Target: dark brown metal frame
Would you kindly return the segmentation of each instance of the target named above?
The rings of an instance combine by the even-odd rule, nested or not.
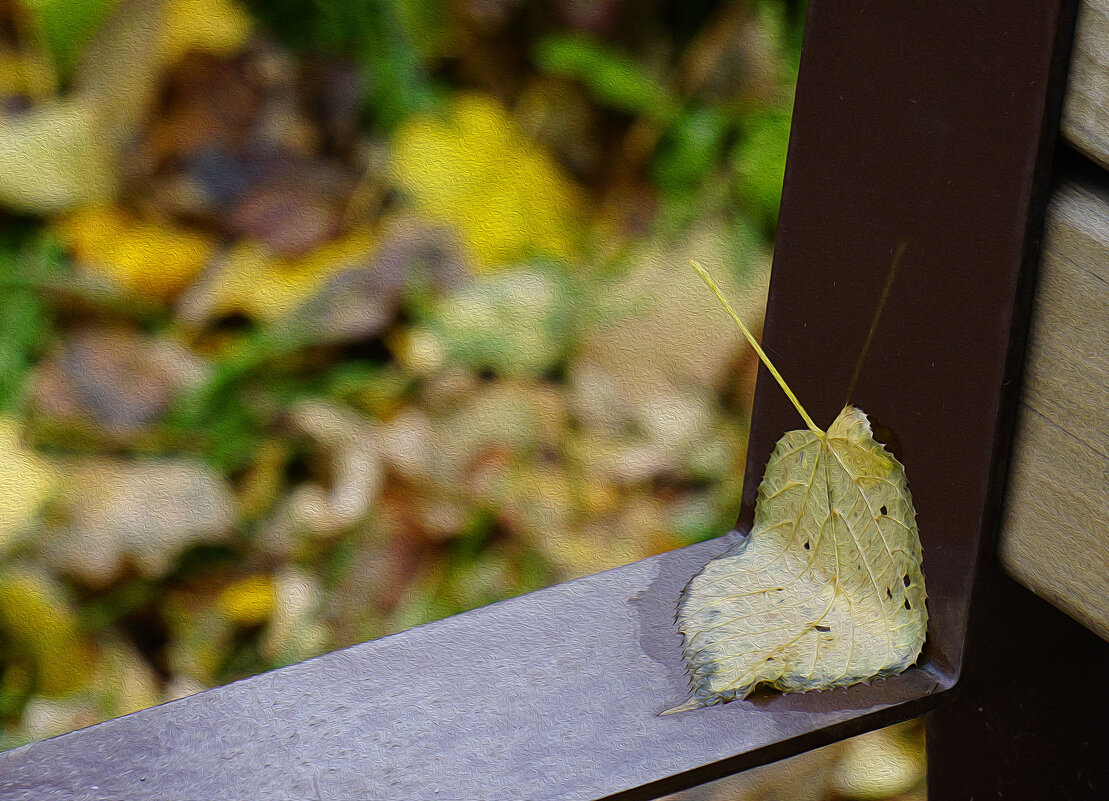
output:
[[[693,573],[724,546],[722,540],[701,544],[458,616],[0,755],[0,799],[143,798],[648,799],[935,709],[960,684],[990,684],[989,673],[968,674],[968,623],[976,606],[990,606],[997,593],[978,589],[997,525],[1023,340],[1075,0],[938,0],[926,3],[813,0],[809,8],[764,337],[767,349],[818,421],[830,422],[840,407],[896,249],[905,244],[904,257],[853,396],[906,466],[918,511],[929,594],[930,628],[921,663],[900,676],[843,690],[748,700],[673,716],[657,715],[683,698],[688,688],[672,616],[679,591]],[[776,438],[800,423],[780,391],[762,375],[756,396],[741,528],[749,524],[758,479]],[[950,757],[943,731],[958,730],[936,717],[940,762]],[[933,771],[936,797],[965,797]]]

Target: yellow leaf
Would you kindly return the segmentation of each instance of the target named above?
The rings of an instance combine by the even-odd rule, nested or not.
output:
[[[231,583],[220,592],[217,601],[217,607],[222,614],[235,623],[246,626],[260,624],[268,620],[273,611],[275,603],[275,591],[272,577],[264,575],[256,575],[241,578]]]
[[[91,651],[80,636],[75,615],[47,576],[31,569],[11,568],[0,574],[0,627],[17,649],[34,660],[38,675],[39,691],[48,695],[57,695],[80,687],[89,679],[92,670]]]
[[[825,432],[816,427],[742,323],[740,327],[805,419],[809,429],[785,433],[772,454],[760,487],[750,536],[707,564],[684,590],[678,609],[679,627],[684,636],[684,654],[693,678],[693,697],[674,712],[745,697],[761,684],[789,692],[831,689],[898,673],[915,663],[925,639],[927,620],[921,546],[904,467],[875,440],[864,412],[848,405]],[[711,278],[695,264],[704,279],[723,301]]]
[[[104,664],[100,674],[96,677],[95,684],[101,695],[99,701],[108,716],[120,716],[156,705],[162,700],[158,681],[153,669],[134,647],[105,637],[106,643]]]
[[[20,431],[18,425],[10,419],[0,418],[0,556],[4,552],[6,544],[26,524],[57,485],[58,474],[51,466],[38,458],[34,452],[25,448],[20,440]]]
[[[96,205],[82,208],[58,220],[55,229],[62,241],[69,246],[82,271],[108,280],[120,289],[152,300],[165,300],[177,294],[197,276],[215,250],[214,244],[202,234],[159,221],[149,221],[136,218],[114,205]]]
[[[38,213],[67,208],[79,203],[103,201],[114,193],[116,181],[112,164],[114,156],[102,137],[94,105],[79,99],[45,101],[24,114],[0,119],[0,203],[16,209]]]
[[[249,241],[240,242],[231,250],[222,266],[197,300],[205,315],[241,313],[257,321],[273,322],[289,314],[320,289],[327,278],[339,272],[365,263],[375,249],[376,237],[372,229],[366,227],[355,230],[345,237],[327,243],[305,256],[293,258],[275,258],[263,245]]]
[[[23,53],[8,50],[0,52],[0,97],[8,98],[19,95],[25,95],[35,100],[41,100],[52,94],[56,87],[56,79],[53,72],[41,56],[33,53]]]
[[[172,63],[190,49],[204,50],[223,55],[231,55],[242,49],[251,33],[251,19],[241,5],[233,0],[170,0],[166,3],[162,45],[167,63]]]
[[[393,176],[425,216],[457,227],[468,253],[481,269],[510,263],[535,252],[568,259],[578,255],[582,200],[579,189],[564,175],[552,157],[523,134],[514,121],[495,100],[481,95],[462,95],[448,106],[445,116],[419,115],[410,119],[398,130],[393,146]]]

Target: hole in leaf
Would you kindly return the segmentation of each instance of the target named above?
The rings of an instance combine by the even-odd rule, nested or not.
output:
[[[906,574],[903,578],[903,582],[905,587],[909,587],[911,583],[910,577]]]
[[[880,509],[880,515],[887,515],[888,511],[887,506],[883,505]]]
[[[809,550],[810,549],[810,545],[809,541],[806,541],[803,546],[805,550]]]
[[[830,627],[821,625],[815,625],[815,630],[819,632],[830,632]]]
[[[904,605],[906,609],[907,610],[911,610],[911,606],[909,601],[910,600],[906,599]]]
[[[890,588],[887,588],[887,599],[892,599],[892,592]]]

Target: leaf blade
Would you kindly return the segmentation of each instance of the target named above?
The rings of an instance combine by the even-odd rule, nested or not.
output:
[[[694,683],[690,702],[671,711],[679,711],[745,697],[762,684],[787,692],[830,689],[900,672],[915,662],[923,644],[927,619],[921,549],[904,467],[874,439],[865,414],[849,405],[823,436],[811,430],[787,432],[777,444],[760,486],[750,538],[710,562],[685,588],[678,610],[679,627],[685,638],[685,657]]]

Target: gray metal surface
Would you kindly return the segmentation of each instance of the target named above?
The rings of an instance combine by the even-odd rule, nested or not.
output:
[[[947,685],[929,669],[830,693],[769,697],[681,715],[656,715],[684,698],[688,688],[673,620],[674,601],[684,581],[724,544],[718,540],[555,587],[312,660],[0,755],[0,797],[7,801],[59,801],[65,799],[375,799],[398,801],[405,799],[593,799],[697,769],[916,698]],[[734,770],[726,765],[681,782],[689,784]],[[751,764],[782,756],[775,752],[751,758]]]

